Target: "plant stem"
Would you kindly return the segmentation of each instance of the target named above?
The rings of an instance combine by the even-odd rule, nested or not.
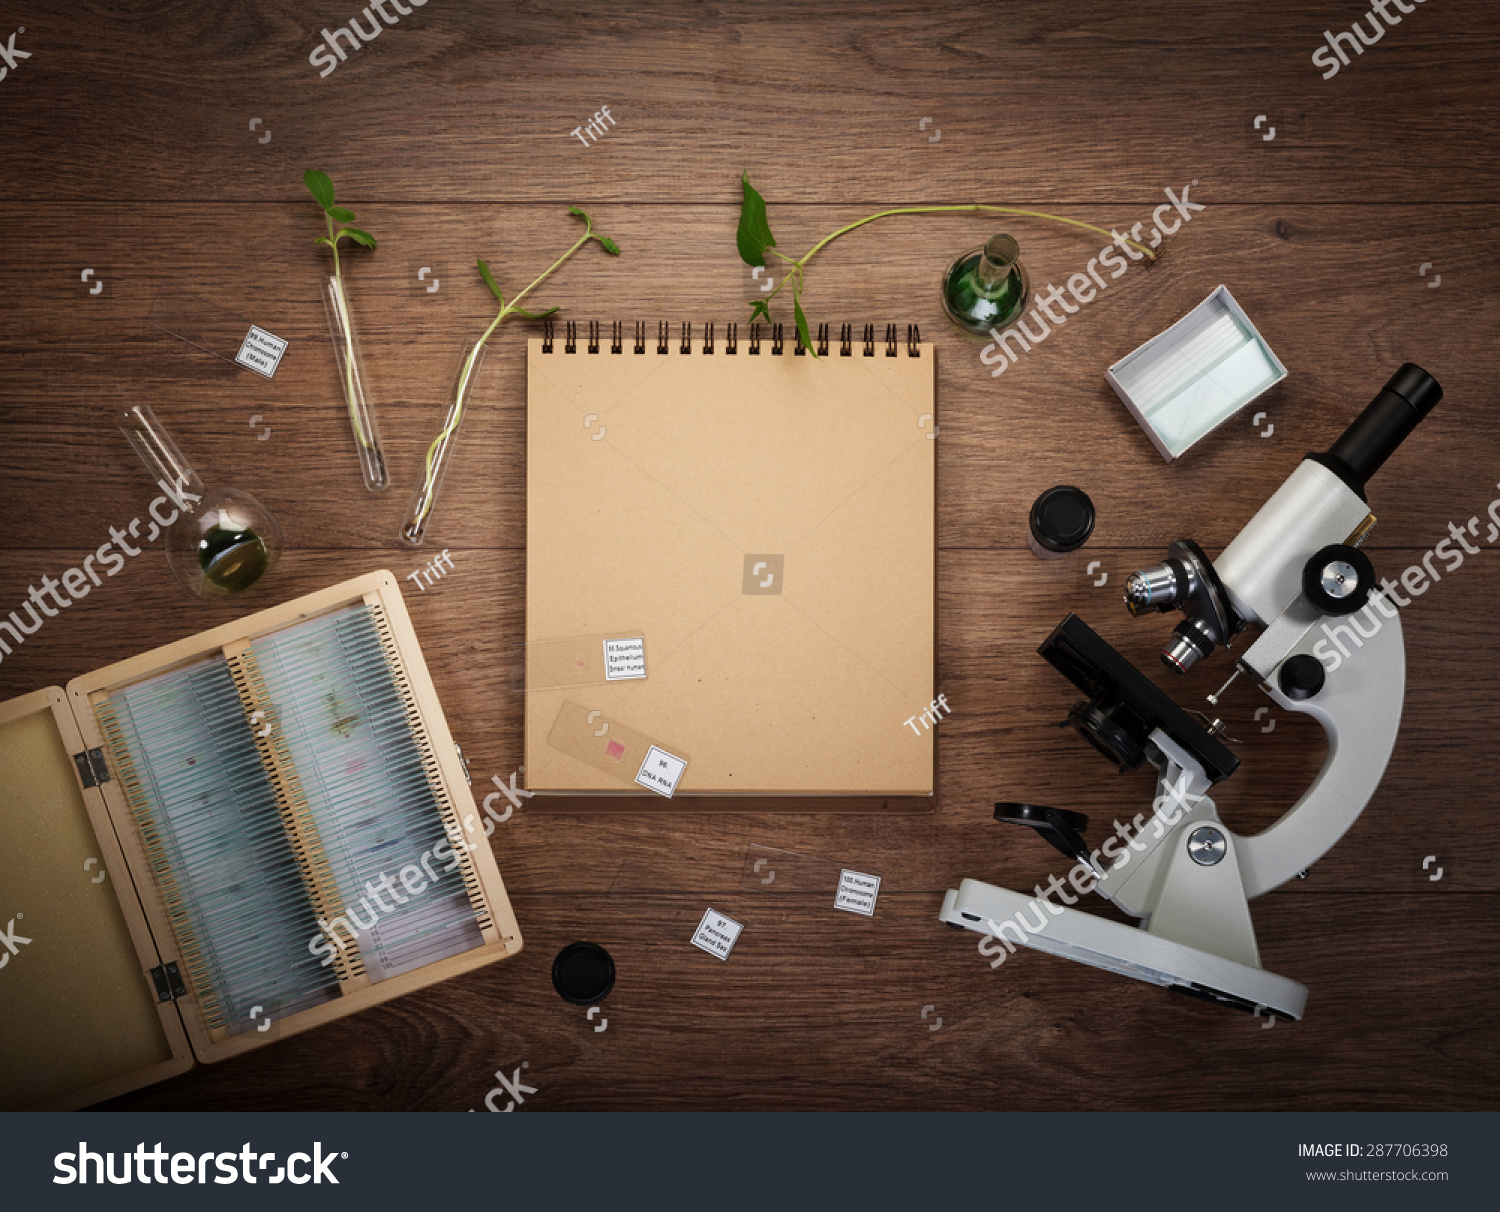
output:
[[[590,223],[584,235],[548,268],[508,302],[503,302],[499,313],[466,356],[460,376],[453,404],[446,423],[429,447],[424,460],[424,479],[420,506],[411,522],[419,527],[431,509],[435,498],[433,466],[439,450],[458,428],[463,416],[465,395],[472,375],[474,362],[492,334],[507,316],[518,310],[520,302],[594,236]]]
[[[1088,223],[1043,212],[984,204],[962,204],[958,205],[899,208],[879,212],[839,229],[823,239],[794,263],[800,267],[831,241],[848,232],[878,219],[892,215],[945,212],[970,212],[979,211],[1042,218],[1085,229],[1113,238],[1113,233]],[[1146,247],[1133,240],[1125,239],[1126,243],[1138,249],[1152,261],[1156,261],[1156,254]]]
[[[507,312],[516,309],[516,305],[533,289],[549,276],[590,239],[594,235],[591,224],[587,224],[585,234],[576,242],[555,262],[517,295],[511,301],[502,311],[494,324],[498,324]],[[489,331],[484,335],[487,339]],[[494,325],[489,330],[493,331]]]
[[[373,445],[364,433],[355,400],[355,362],[352,335],[352,319],[349,313],[341,273],[341,266],[332,216],[325,214],[335,266],[336,292],[340,319],[345,339],[345,383],[346,401],[357,442],[367,450]]]

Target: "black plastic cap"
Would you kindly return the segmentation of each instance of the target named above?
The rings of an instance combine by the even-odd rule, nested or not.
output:
[[[615,984],[616,972],[612,957],[601,945],[586,941],[570,944],[557,954],[552,967],[552,981],[557,992],[564,1000],[576,1005],[586,1006],[596,1004],[608,996]]]
[[[1322,662],[1312,655],[1304,653],[1292,656],[1283,663],[1278,674],[1278,683],[1283,694],[1292,701],[1304,701],[1316,696],[1324,687],[1326,675]]]
[[[1095,508],[1087,494],[1072,485],[1058,485],[1043,492],[1035,501],[1030,512],[1029,523],[1032,536],[1036,543],[1048,551],[1066,553],[1081,547],[1093,533],[1096,520]]]

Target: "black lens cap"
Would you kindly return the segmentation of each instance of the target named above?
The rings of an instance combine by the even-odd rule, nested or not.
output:
[[[1094,532],[1096,514],[1092,501],[1082,490],[1070,485],[1058,485],[1043,492],[1033,504],[1029,519],[1032,536],[1039,545],[1049,551],[1061,553],[1071,552],[1082,546]]]
[[[553,961],[552,980],[557,993],[565,1000],[576,1005],[593,1005],[607,997],[615,984],[616,972],[613,959],[603,947],[591,942],[582,941],[571,944],[561,950]]]

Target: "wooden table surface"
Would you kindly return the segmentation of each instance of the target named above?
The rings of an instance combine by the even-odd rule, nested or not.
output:
[[[159,552],[146,552],[0,662],[0,698],[10,698],[369,570],[406,574],[446,547],[455,570],[407,602],[448,718],[480,784],[520,764],[525,502],[523,325],[497,334],[422,557],[398,545],[397,530],[465,343],[493,316],[475,256],[513,292],[576,237],[578,204],[623,248],[618,261],[586,249],[534,298],[576,320],[744,320],[748,285],[734,243],[742,169],[765,194],[779,247],[798,255],[832,229],[884,207],[984,201],[1129,228],[1174,192],[1202,205],[1150,270],[1135,267],[997,380],[940,311],[937,284],[952,258],[1001,228],[1015,233],[1037,289],[1084,269],[1102,241],[1052,222],[960,215],[891,218],[843,238],[809,264],[805,300],[812,322],[917,323],[939,351],[939,683],[954,711],[940,726],[940,793],[931,815],[574,816],[519,810],[491,839],[527,941],[517,958],[112,1102],[115,1109],[478,1109],[497,1071],[528,1065],[526,1108],[1462,1109],[1496,1106],[1500,816],[1496,612],[1500,559],[1481,538],[1500,475],[1495,409],[1500,277],[1500,13],[1484,0],[1421,4],[1329,80],[1310,56],[1363,13],[1340,3],[860,3],[420,4],[323,78],[309,59],[324,29],[359,15],[352,4],[34,2],[0,17],[20,57],[0,84],[5,153],[0,169],[0,611],[143,514],[154,488],[113,424],[123,406],[149,402],[208,478],[253,490],[283,521],[288,549],[273,578],[242,602],[204,606],[177,589]],[[1253,905],[1264,965],[1311,987],[1306,1020],[1276,1025],[1024,950],[997,970],[936,917],[943,891],[965,876],[1023,889],[1064,868],[1053,850],[990,818],[996,798],[1084,809],[1100,828],[1148,807],[1149,774],[1118,775],[1058,722],[1077,696],[1034,649],[1073,609],[1189,707],[1228,675],[1226,656],[1174,680],[1154,660],[1171,620],[1130,620],[1119,602],[1123,577],[1187,536],[1217,554],[1308,450],[1323,450],[1406,359],[1438,377],[1446,398],[1372,484],[1374,564],[1394,576],[1475,516],[1482,549],[1403,612],[1409,667],[1404,724],[1383,783],[1354,829],[1308,875]],[[1225,283],[1290,370],[1287,380],[1175,464],[1165,465],[1103,380],[1106,368]],[[360,486],[319,295],[321,218],[299,178],[321,167],[381,246],[347,271],[395,478],[383,496]],[[1217,797],[1230,826],[1248,833],[1275,821],[1322,765],[1324,737],[1239,682],[1227,707],[1244,765]],[[291,339],[285,364],[269,382],[147,325],[164,284]],[[1084,486],[1099,507],[1097,535],[1074,557],[1042,563],[1025,549],[1023,514],[1038,491],[1060,481]],[[552,956],[580,937],[606,945],[619,967],[602,1032],[550,987]],[[873,920],[833,911],[831,885],[746,879],[755,846],[790,852],[788,871],[851,867],[884,880]],[[727,963],[687,944],[707,905],[745,924]],[[587,145],[573,132],[607,104],[615,123]]]

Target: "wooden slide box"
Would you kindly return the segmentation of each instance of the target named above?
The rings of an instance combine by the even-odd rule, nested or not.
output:
[[[522,937],[489,846],[451,845],[461,890],[474,910],[475,946],[375,982],[364,967],[364,935],[331,965],[327,1001],[289,1013],[263,1032],[252,1022],[212,1022],[204,1007],[212,986],[195,986],[193,956],[173,924],[150,845],[131,806],[129,786],[100,716],[109,693],[216,655],[241,653],[256,638],[362,603],[371,607],[402,708],[445,835],[457,839],[473,798],[394,578],[384,570],[335,586],[82,676],[62,691],[52,687],[0,704],[0,975],[0,1109],[72,1109],[101,1101],[184,1072],[197,1061],[215,1062],[512,955],[521,949]],[[276,721],[279,708],[260,683],[235,680],[252,731],[313,909],[331,919],[340,909],[308,817],[284,798],[287,752],[252,726],[251,715]]]

